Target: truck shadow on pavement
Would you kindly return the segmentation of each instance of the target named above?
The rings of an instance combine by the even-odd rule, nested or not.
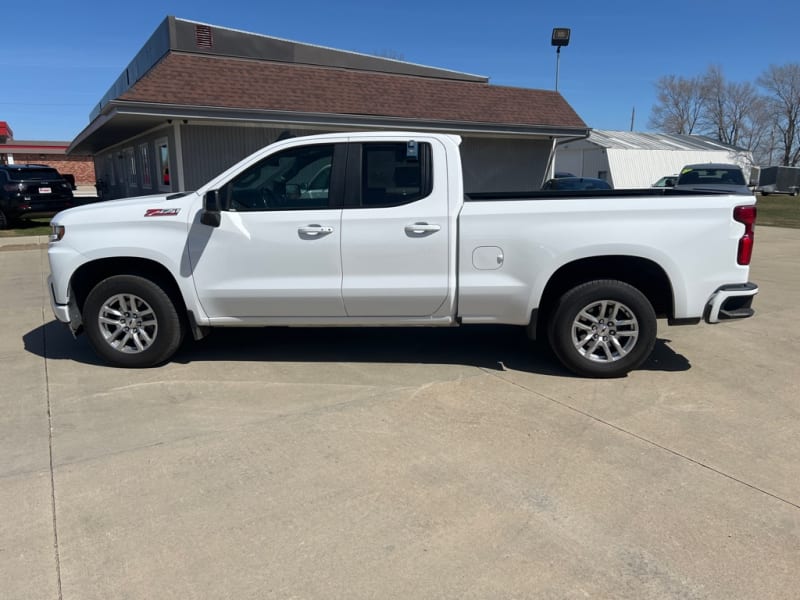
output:
[[[553,376],[571,376],[570,372],[563,368],[544,343],[530,341],[520,327],[479,325],[460,328],[244,328],[216,329],[206,338],[198,342],[187,340],[171,361],[181,364],[230,361],[239,362],[298,362],[440,364],[473,366],[493,370],[513,370]],[[26,351],[51,360],[68,360],[91,365],[105,365],[96,356],[83,335],[74,340],[66,327],[55,320],[24,334],[23,339]],[[668,347],[670,340],[659,338],[650,357],[639,370],[674,372],[690,370],[691,366],[687,358]]]

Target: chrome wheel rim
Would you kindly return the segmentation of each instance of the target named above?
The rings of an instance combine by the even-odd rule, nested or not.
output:
[[[116,350],[128,354],[137,354],[145,351],[152,346],[156,338],[158,330],[158,323],[155,313],[150,305],[140,297],[132,294],[118,294],[109,298],[103,303],[98,316],[99,328],[107,344]]]
[[[571,333],[573,346],[583,357],[594,362],[609,363],[619,361],[629,354],[636,345],[640,331],[638,321],[632,310],[621,302],[609,300],[599,300],[589,304],[579,311],[573,322]]]

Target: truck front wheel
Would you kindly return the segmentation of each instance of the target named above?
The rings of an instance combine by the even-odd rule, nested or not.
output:
[[[651,353],[656,340],[657,324],[655,313],[651,303],[639,290],[628,284],[615,280],[595,280],[576,286],[564,294],[556,305],[549,323],[548,334],[552,349],[563,365],[578,375],[601,378],[621,377],[641,365]]]
[[[171,357],[181,344],[184,333],[183,323],[169,294],[155,282],[139,276],[129,275],[119,275],[107,278],[96,285],[87,296],[83,311],[83,323],[90,342],[98,356],[114,365],[128,368],[149,367],[163,363]]]

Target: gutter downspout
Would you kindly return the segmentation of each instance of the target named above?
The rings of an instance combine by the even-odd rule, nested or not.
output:
[[[176,120],[173,124],[175,141],[176,163],[177,168],[176,173],[178,179],[177,184],[177,192],[181,192],[185,191],[185,182],[184,169],[182,145],[180,126],[180,123]]]
[[[584,140],[589,138],[591,134],[591,129],[584,135],[559,139],[555,137],[552,140],[552,145],[550,153],[542,182],[540,184],[540,189],[546,181],[552,177],[554,170],[554,163],[557,146],[572,142]]]

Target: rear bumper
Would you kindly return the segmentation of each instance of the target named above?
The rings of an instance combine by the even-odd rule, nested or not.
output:
[[[77,206],[79,203],[71,196],[66,197],[35,197],[27,200],[19,198],[6,202],[2,208],[10,218],[32,218],[52,216],[59,212]]]
[[[732,284],[721,286],[712,294],[707,303],[704,315],[704,319],[709,323],[717,323],[724,320],[747,318],[753,316],[754,311],[751,307],[753,298],[758,292],[758,286],[754,283],[749,282],[741,284]]]

